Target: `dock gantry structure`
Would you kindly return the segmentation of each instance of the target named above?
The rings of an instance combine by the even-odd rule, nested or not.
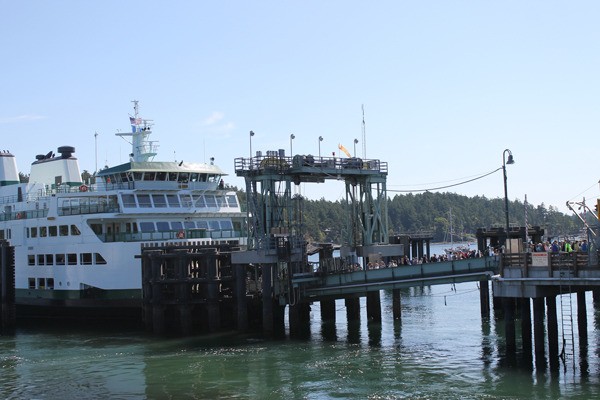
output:
[[[347,213],[347,225],[343,239],[342,255],[350,258],[358,256],[369,256],[376,245],[378,255],[385,245],[384,252],[395,251],[390,249],[388,237],[386,180],[388,171],[386,162],[374,159],[323,157],[315,157],[311,155],[302,155],[286,156],[284,150],[268,151],[264,155],[259,151],[251,158],[235,158],[235,173],[245,179],[249,217],[248,226],[248,249],[264,255],[272,255],[281,250],[282,238],[294,249],[300,249],[304,243],[303,198],[299,195],[292,195],[292,184],[297,185],[304,183],[323,183],[327,180],[341,180],[345,182]],[[291,254],[293,262],[299,260]]]

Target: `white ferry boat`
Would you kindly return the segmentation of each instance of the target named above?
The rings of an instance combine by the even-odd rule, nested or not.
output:
[[[0,221],[0,237],[15,247],[15,286],[18,315],[35,313],[49,316],[69,310],[85,315],[94,311],[110,315],[119,310],[141,314],[141,260],[135,257],[141,254],[143,247],[169,244],[212,244],[222,242],[245,245],[245,217],[235,192],[224,188],[222,177],[226,174],[213,163],[165,162],[153,161],[157,145],[148,139],[152,132],[152,121],[138,116],[138,102],[134,101],[134,116],[130,118],[131,132],[116,134],[131,142],[132,148],[129,162],[98,171],[93,182],[83,182],[74,147],[66,146],[58,147],[56,156],[52,151],[44,155],[38,155],[32,164],[28,183],[20,183],[15,156],[7,151],[0,153],[0,199],[2,210]]]

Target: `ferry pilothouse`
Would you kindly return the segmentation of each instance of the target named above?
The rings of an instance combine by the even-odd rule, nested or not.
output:
[[[134,101],[134,116],[130,117],[131,132],[116,134],[131,142],[130,162],[98,171],[93,183],[83,181],[73,146],[59,146],[56,153],[39,154],[32,164],[28,183],[20,183],[15,156],[7,151],[0,153],[0,199],[2,210],[0,221],[0,237],[14,246],[16,303],[20,313],[46,315],[64,311],[92,312],[139,311],[141,304],[141,260],[135,257],[141,254],[143,247],[179,243],[211,244],[223,242],[245,245],[245,217],[235,192],[224,188],[222,177],[226,174],[213,163],[163,162],[154,160],[157,145],[148,139],[152,132],[152,121],[138,116],[138,102]]]

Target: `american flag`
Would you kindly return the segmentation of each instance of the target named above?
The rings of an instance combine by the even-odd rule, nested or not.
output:
[[[140,125],[142,123],[142,119],[141,118],[137,118],[131,117],[130,118],[131,125]]]

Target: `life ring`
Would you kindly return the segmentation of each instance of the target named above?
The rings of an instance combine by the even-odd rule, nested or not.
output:
[[[180,230],[177,234],[177,238],[180,239],[181,239],[185,238],[185,234],[183,230]]]
[[[16,214],[16,218],[19,219],[23,218],[22,217],[22,215],[20,212]]]
[[[79,188],[80,192],[87,192],[88,188],[86,185],[81,185]]]

